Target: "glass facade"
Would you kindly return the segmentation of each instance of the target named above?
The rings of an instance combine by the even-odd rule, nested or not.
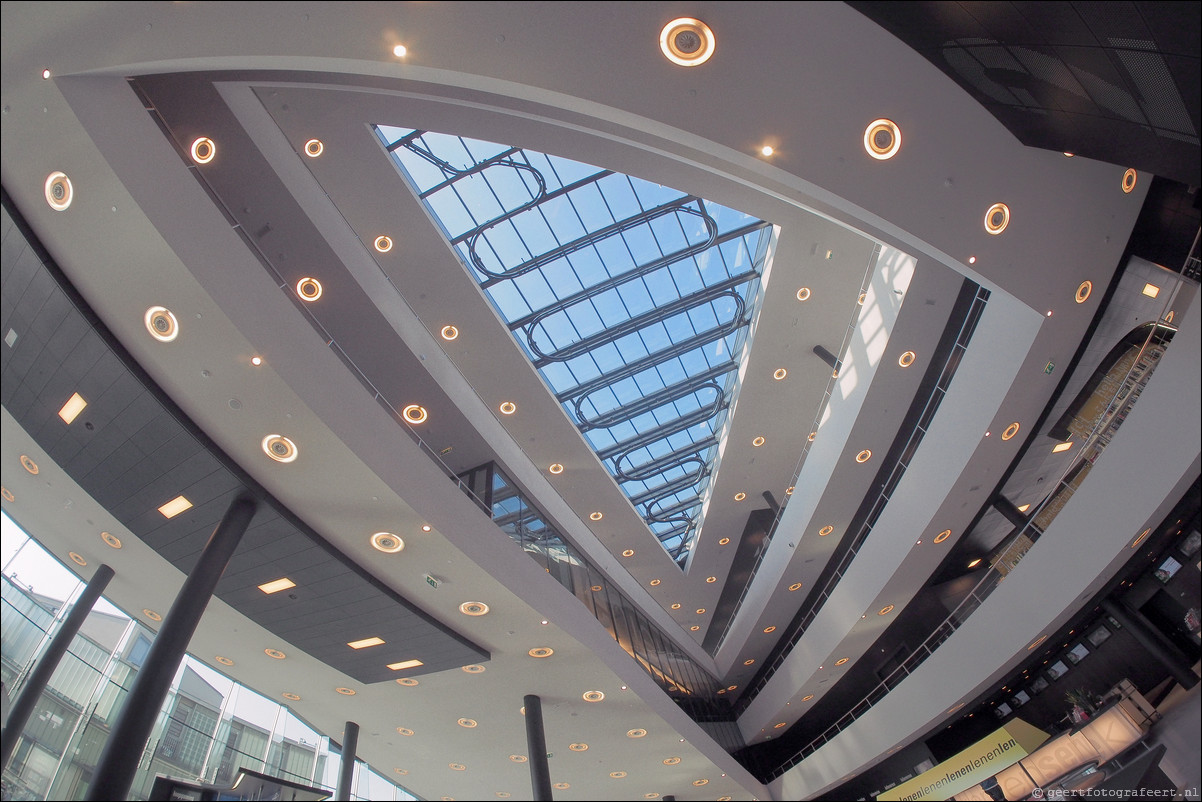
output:
[[[758,304],[773,236],[770,223],[694,196],[622,174],[533,151],[432,132],[376,126],[377,135],[565,411],[668,553],[683,567],[699,523],[731,406],[737,393],[739,369]]]
[[[181,664],[140,761],[129,799],[146,799],[156,774],[229,787],[242,767],[305,785],[335,789],[340,765],[340,748],[289,710],[189,656]],[[58,666],[22,734],[3,776],[4,800],[82,799],[115,717],[156,634],[103,600],[94,608]],[[84,584],[58,563],[4,515],[0,678],[3,682],[5,713]],[[409,800],[417,798],[357,760],[352,798],[368,800]]]

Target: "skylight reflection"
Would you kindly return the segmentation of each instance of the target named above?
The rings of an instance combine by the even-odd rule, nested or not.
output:
[[[671,556],[684,562],[714,470],[719,441],[737,385],[738,362],[755,308],[772,228],[762,220],[650,182],[541,153],[437,133],[377,126],[377,134],[526,354],[587,441]]]

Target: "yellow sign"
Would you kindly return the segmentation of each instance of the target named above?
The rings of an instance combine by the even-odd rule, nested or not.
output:
[[[879,795],[877,800],[904,802],[915,800],[944,800],[983,781],[1028,755],[1049,738],[1048,734],[1019,719],[1014,719],[987,737],[924,773]]]

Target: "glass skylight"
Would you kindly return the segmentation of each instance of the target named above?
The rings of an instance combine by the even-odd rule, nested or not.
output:
[[[740,359],[757,301],[772,226],[762,220],[644,180],[537,152],[431,132],[377,126],[378,136],[565,411],[671,556],[683,564],[696,529],[737,382]]]

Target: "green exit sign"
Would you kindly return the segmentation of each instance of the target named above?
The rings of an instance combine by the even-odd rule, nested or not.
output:
[[[1055,363],[1050,361],[1046,365],[1044,370],[1045,374],[1052,374],[1055,368]]]

